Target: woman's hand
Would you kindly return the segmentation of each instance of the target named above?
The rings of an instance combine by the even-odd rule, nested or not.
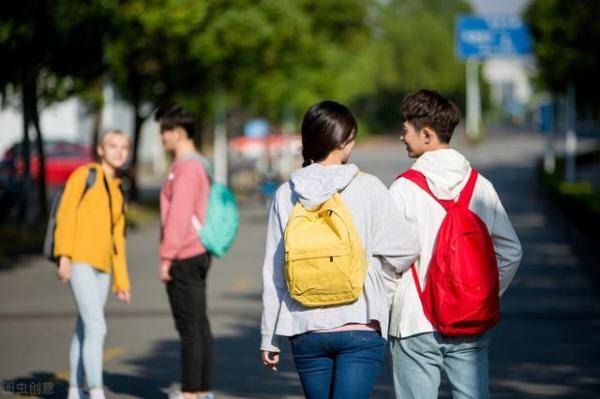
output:
[[[167,260],[163,260],[160,264],[158,271],[158,277],[161,282],[166,283],[171,280],[171,277],[169,272],[171,265],[171,261]]]
[[[280,353],[278,352],[263,351],[262,352],[262,361],[264,366],[272,370],[273,371],[277,371],[277,366],[279,362],[280,358]]]
[[[59,266],[57,270],[57,276],[59,280],[63,283],[67,283],[69,281],[71,273],[71,266],[72,264],[71,259],[65,256],[61,256],[59,260]]]
[[[131,291],[127,290],[128,291],[122,290],[118,290],[116,293],[116,295],[119,301],[127,303],[130,303],[131,299]]]

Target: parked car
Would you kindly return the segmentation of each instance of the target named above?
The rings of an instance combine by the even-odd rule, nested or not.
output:
[[[46,168],[46,180],[48,185],[53,186],[60,186],[64,185],[69,176],[76,168],[93,160],[92,152],[90,148],[81,144],[60,140],[49,140],[44,142]],[[18,176],[24,173],[24,166],[22,154],[22,143],[17,143],[10,147],[5,153],[2,161],[4,165],[10,165],[15,171]],[[35,143],[32,142],[30,156],[31,174],[34,179],[38,179],[40,172],[40,164]]]

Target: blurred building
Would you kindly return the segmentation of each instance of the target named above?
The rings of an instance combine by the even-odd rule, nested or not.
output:
[[[533,59],[507,58],[495,58],[484,61],[482,73],[483,77],[490,86],[490,102],[493,108],[498,111],[504,116],[509,118],[516,122],[524,118],[533,93],[530,78],[533,66]],[[473,8],[474,13],[485,15],[520,15],[532,0],[506,0],[502,1],[492,0],[468,0]]]
[[[505,115],[514,119],[519,118],[526,112],[528,103],[530,102],[532,94],[532,87],[530,81],[530,67],[527,60],[512,58],[493,58],[484,62],[482,74],[484,78],[490,86],[490,102],[494,108],[502,110]]]

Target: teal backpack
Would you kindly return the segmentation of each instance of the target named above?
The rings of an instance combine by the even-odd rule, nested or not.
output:
[[[203,245],[210,254],[219,258],[223,257],[233,243],[239,226],[239,215],[238,208],[235,196],[226,186],[214,180],[214,175],[210,164],[205,158],[200,157],[211,184],[205,221],[204,225],[200,225],[199,221],[195,220],[195,226]]]

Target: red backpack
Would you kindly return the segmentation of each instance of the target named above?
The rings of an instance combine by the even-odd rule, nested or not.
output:
[[[477,215],[468,208],[472,197],[478,173],[473,169],[467,183],[456,202],[452,200],[439,200],[431,191],[423,174],[411,168],[401,176],[415,183],[437,201],[447,212],[438,232],[427,274],[425,288],[421,287],[415,265],[411,269],[425,315],[434,327],[444,336],[464,336],[480,334],[492,328],[499,320],[499,277],[496,257],[492,241],[486,225]]]

